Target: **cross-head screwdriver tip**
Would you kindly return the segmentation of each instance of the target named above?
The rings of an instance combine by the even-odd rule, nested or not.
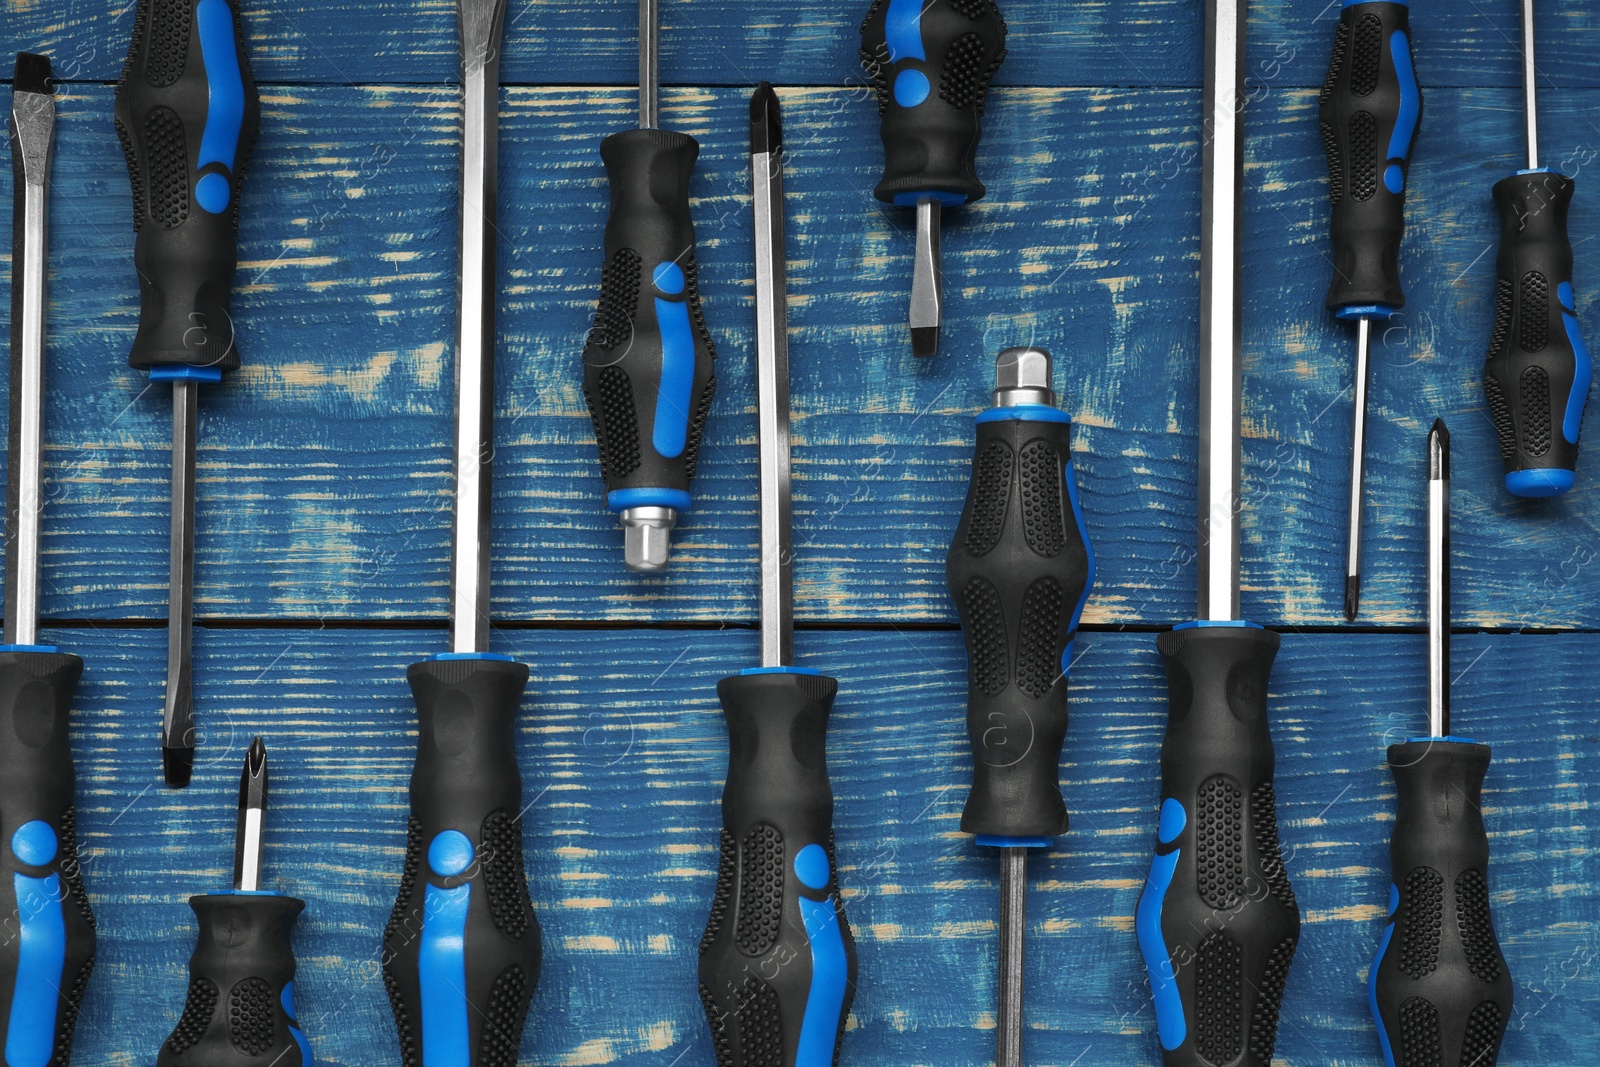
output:
[[[782,147],[782,120],[778,98],[771,84],[764,81],[758,85],[751,98],[750,113],[750,155],[779,153]]]
[[[18,52],[16,60],[13,84],[13,92],[53,95],[52,71],[49,58],[42,55],[25,52]]]
[[[1437,417],[1430,431],[1428,440],[1429,456],[1429,480],[1450,479],[1449,463],[1450,438],[1448,430],[1442,420]]]
[[[1344,602],[1344,613],[1347,622],[1355,622],[1359,613],[1361,574],[1346,575]]]

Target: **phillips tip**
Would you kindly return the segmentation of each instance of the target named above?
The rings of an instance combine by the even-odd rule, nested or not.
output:
[[[1344,605],[1344,611],[1347,622],[1355,622],[1359,612],[1359,606],[1361,578],[1360,574],[1346,575]]]
[[[267,755],[264,743],[258,735],[252,741],[247,751],[240,780],[235,848],[234,889],[256,891],[260,886],[263,827],[267,802],[268,780]]]
[[[763,80],[757,87],[752,95],[750,109],[750,155],[777,153],[782,149],[782,121],[778,98],[771,84]]]
[[[1442,419],[1436,419],[1429,433],[1429,480],[1446,480],[1450,479],[1449,454],[1450,440],[1448,431]]]
[[[53,95],[51,63],[48,57],[26,52],[18,52],[16,60],[13,87],[13,92]]]

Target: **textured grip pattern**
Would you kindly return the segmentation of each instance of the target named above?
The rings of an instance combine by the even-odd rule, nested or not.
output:
[[[1423,107],[1410,53],[1407,6],[1401,3],[1364,3],[1342,8],[1330,63],[1320,96],[1320,128],[1328,162],[1334,273],[1325,304],[1331,312],[1378,307],[1384,315],[1405,305],[1398,264],[1404,225],[1404,201],[1410,154]]]
[[[1272,1058],[1283,991],[1298,939],[1300,915],[1280,854],[1272,776],[1274,763],[1266,711],[1267,682],[1280,639],[1272,632],[1240,625],[1178,629],[1161,635],[1157,645],[1167,668],[1170,709],[1162,755],[1163,785],[1156,855],[1137,908],[1136,927],[1154,998],[1161,1046],[1167,1067],[1267,1067]]]
[[[295,1017],[293,1001],[295,962],[291,947],[293,925],[305,905],[301,900],[269,893],[199,895],[189,899],[200,929],[189,967],[190,983],[182,1015],[157,1055],[157,1067],[312,1067],[312,1053]]]
[[[1513,986],[1493,928],[1489,907],[1487,872],[1489,853],[1480,805],[1481,787],[1490,759],[1489,747],[1468,742],[1420,739],[1389,747],[1388,758],[1397,785],[1398,811],[1390,850],[1394,880],[1388,920],[1371,973],[1372,1005],[1382,1048],[1394,1067],[1494,1067],[1512,1004]]]
[[[1093,575],[1093,560],[1071,482],[1070,423],[1062,421],[996,419],[980,422],[967,500],[947,558],[947,581],[962,624],[969,662],[967,727],[974,764],[973,787],[963,812],[962,829],[969,833],[1010,837],[1037,837],[1065,832],[1069,818],[1058,785],[1060,755],[1067,725],[1066,657]]]
[[[714,374],[715,347],[701,309],[692,220],[689,211],[689,185],[700,146],[692,137],[667,130],[632,130],[607,137],[600,148],[610,182],[610,212],[605,233],[605,262],[597,311],[583,352],[584,385],[607,489],[688,492],[716,384]]]
[[[853,993],[856,965],[853,939],[840,904],[832,832],[833,798],[827,775],[824,734],[838,683],[824,676],[795,673],[734,675],[717,686],[730,734],[729,770],[725,789],[718,883],[700,952],[700,995],[708,1016],[719,1067],[803,1067],[834,1062]]]
[[[1519,496],[1547,496],[1562,492],[1573,484],[1580,432],[1592,375],[1591,361],[1578,328],[1571,276],[1573,259],[1566,221],[1575,186],[1572,180],[1554,172],[1535,172],[1508,177],[1494,185],[1493,198],[1501,220],[1494,323],[1483,376],[1485,396],[1497,431],[1509,490]]]
[[[873,85],[882,119],[881,135],[885,150],[885,172],[875,191],[876,198],[893,204],[920,194],[942,194],[958,203],[980,199],[986,192],[976,173],[976,156],[989,84],[1005,57],[1006,24],[993,0],[875,0],[862,24],[860,56],[864,70]]]
[[[116,90],[115,125],[129,169],[135,231],[135,262],[140,280],[141,315],[129,362],[139,369],[187,364],[233,370],[241,362],[228,306],[236,263],[237,216],[243,172],[258,131],[259,100],[246,55],[236,0],[138,0],[130,49]]]
[[[493,1067],[513,1064],[540,969],[542,937],[528,897],[521,841],[521,781],[515,754],[515,720],[529,670],[520,663],[486,660],[428,660],[410,665],[408,675],[419,715],[418,751],[411,782],[411,813],[399,896],[384,935],[384,978],[397,1026],[402,1062],[410,1067],[447,1062]]]

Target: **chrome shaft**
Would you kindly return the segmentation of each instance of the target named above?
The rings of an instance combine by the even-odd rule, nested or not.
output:
[[[263,833],[268,794],[267,753],[260,736],[253,738],[246,755],[240,781],[235,849],[234,888],[246,892],[257,892],[260,887],[262,871]]]
[[[1020,847],[1001,848],[1000,950],[996,1058],[997,1067],[1022,1067],[1024,948],[1026,921],[1027,864],[1028,849]]]
[[[1539,166],[1536,89],[1535,30],[1533,0],[1521,0],[1522,57],[1527,155],[1527,170],[1536,170]]]
[[[1354,376],[1354,401],[1349,505],[1347,515],[1347,558],[1344,609],[1347,621],[1354,622],[1358,614],[1362,568],[1362,534],[1364,502],[1365,441],[1370,370],[1371,319],[1361,317],[1358,321],[1357,354]]]
[[[1449,435],[1444,423],[1436,419],[1428,437],[1429,469],[1428,609],[1429,654],[1429,721],[1430,737],[1447,737],[1450,732],[1450,679],[1449,675],[1450,617],[1449,569],[1450,565],[1449,504],[1450,487]]]
[[[658,22],[659,18],[657,0],[639,0],[639,95],[640,129],[658,129],[658,89],[659,77]]]
[[[196,743],[192,693],[192,640],[194,585],[194,551],[197,402],[199,383],[187,378],[173,379],[169,566],[168,653],[162,739],[164,774],[168,785],[183,787],[189,783]]]
[[[942,285],[941,240],[942,203],[932,198],[918,201],[916,215],[916,241],[909,321],[914,355],[924,357],[937,354],[942,326]]]

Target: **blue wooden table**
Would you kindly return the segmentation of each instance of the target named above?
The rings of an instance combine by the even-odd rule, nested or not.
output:
[[[494,572],[495,647],[533,666],[519,738],[531,888],[547,943],[523,1063],[710,1066],[713,1053],[693,981],[695,949],[712,894],[725,740],[714,683],[755,658],[755,423],[744,107],[755,80],[778,83],[787,116],[799,656],[841,679],[830,742],[843,891],[862,962],[842,1063],[903,1066],[989,1063],[995,1020],[996,861],[957,830],[965,790],[964,657],[942,574],[996,349],[1025,341],[1053,348],[1099,573],[1072,682],[1073,715],[1061,777],[1074,828],[1034,864],[1027,967],[1029,1063],[1118,1067],[1159,1062],[1131,917],[1153,843],[1165,694],[1153,634],[1193,612],[1201,4],[1193,0],[1008,0],[1011,54],[991,103],[981,163],[991,193],[947,228],[945,353],[913,363],[903,322],[912,244],[907,215],[876,204],[877,116],[856,63],[857,3],[664,0],[663,121],[702,140],[695,192],[704,304],[723,356],[696,494],[666,579],[625,574],[580,392],[579,354],[598,287],[605,194],[597,140],[634,119],[632,0],[511,0],[501,99],[501,332]],[[132,0],[3,0],[0,44],[51,53],[62,78],[54,196],[44,600],[46,635],[88,661],[74,717],[85,880],[100,922],[100,953],[75,1045],[79,1067],[147,1065],[181,1009],[193,921],[184,899],[227,882],[236,767],[251,733],[266,734],[275,768],[268,878],[310,902],[297,934],[301,1018],[321,1062],[356,1067],[396,1062],[396,1041],[379,975],[379,937],[399,879],[414,723],[403,667],[443,647],[447,584],[458,103],[452,0],[245,1],[245,22],[264,112],[244,196],[237,318],[246,367],[201,399],[196,652],[202,764],[186,793],[161,787],[156,745],[164,666],[168,402],[124,363],[137,315],[128,188],[109,109],[133,17]],[[1283,840],[1306,925],[1286,995],[1277,1053],[1292,1066],[1378,1063],[1363,984],[1384,916],[1393,791],[1382,750],[1424,723],[1424,430],[1443,415],[1455,436],[1455,685],[1457,727],[1495,747],[1484,803],[1495,856],[1491,896],[1518,999],[1501,1062],[1582,1065],[1600,1056],[1599,806],[1600,500],[1592,455],[1568,497],[1531,505],[1508,499],[1478,382],[1490,321],[1494,224],[1488,187],[1522,160],[1516,3],[1416,0],[1412,25],[1427,106],[1412,173],[1404,315],[1377,347],[1370,422],[1368,576],[1360,627],[1340,616],[1353,338],[1321,311],[1328,270],[1324,168],[1314,111],[1338,8],[1331,0],[1257,0],[1251,18],[1245,247],[1244,612],[1285,634],[1272,690]],[[1600,334],[1584,292],[1600,282],[1600,10],[1581,0],[1539,0],[1544,156],[1579,180],[1572,217],[1582,318]]]

